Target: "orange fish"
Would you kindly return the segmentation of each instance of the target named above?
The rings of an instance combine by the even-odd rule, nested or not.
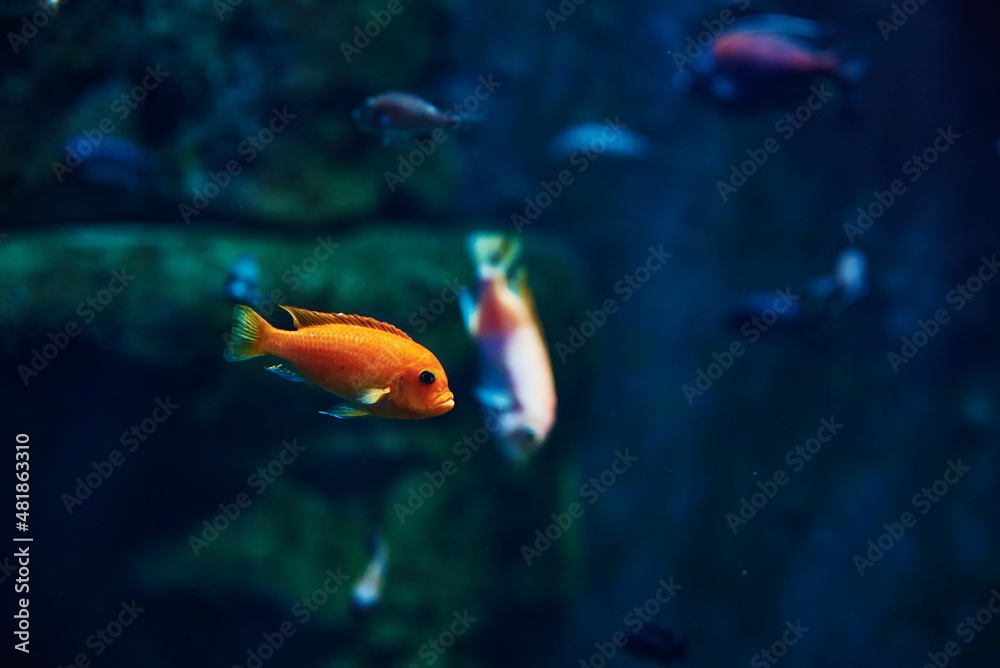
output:
[[[477,342],[483,364],[483,380],[476,394],[484,407],[497,412],[499,420],[499,440],[508,457],[521,462],[542,446],[555,422],[556,394],[549,354],[523,269],[518,272],[516,290],[510,287],[507,276],[520,252],[520,241],[495,234],[474,234],[469,239],[469,249],[476,265],[479,285],[479,300],[476,304],[467,292],[461,292],[461,304],[468,331]]]
[[[322,413],[341,418],[358,417],[368,415],[398,419],[422,419],[444,414],[453,408],[454,400],[445,372],[435,356],[394,326],[364,316],[315,312],[292,307],[281,306],[291,315],[297,328],[293,331],[277,329],[248,307],[238,304],[233,311],[234,320],[231,339],[224,354],[226,361],[238,361],[271,353],[290,363],[270,366],[268,370],[290,381],[314,384],[346,401]]]

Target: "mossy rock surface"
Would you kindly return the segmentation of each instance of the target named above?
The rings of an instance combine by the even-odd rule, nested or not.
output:
[[[0,243],[3,348],[12,365],[6,380],[14,410],[41,422],[40,406],[59,407],[72,431],[49,463],[53,500],[72,491],[75,479],[116,448],[126,462],[79,507],[52,524],[69,535],[126,531],[132,536],[128,554],[115,557],[123,596],[135,596],[164,613],[181,614],[193,599],[205,606],[204,616],[227,615],[218,642],[240,649],[289,619],[296,624],[301,651],[359,665],[405,666],[423,662],[419,650],[467,610],[477,621],[437,665],[471,665],[508,630],[511,616],[539,625],[573,592],[571,573],[579,572],[581,536],[570,533],[528,566],[520,549],[572,501],[577,486],[569,424],[521,470],[506,461],[492,437],[466,456],[455,445],[484,425],[485,418],[471,391],[479,377],[477,353],[464,328],[454,295],[456,284],[475,289],[464,233],[375,223],[350,232],[286,236],[214,228],[146,225],[15,230]],[[337,400],[317,388],[286,382],[264,371],[260,358],[230,365],[221,358],[233,306],[222,293],[230,265],[244,252],[253,253],[262,268],[261,291],[280,302],[317,310],[363,313],[398,325],[440,357],[457,397],[456,409],[438,418],[423,421],[339,420],[316,414]],[[526,241],[526,264],[550,342],[575,323],[588,304],[576,255],[565,246],[534,236]],[[390,545],[391,559],[383,602],[361,618],[350,610],[350,588],[364,571],[376,533]],[[149,416],[156,398],[168,398],[180,407],[132,452],[118,444],[118,434]],[[25,364],[72,321],[81,331],[24,386],[13,367]],[[315,592],[338,567],[352,579],[303,623],[294,615],[295,604]],[[261,490],[259,472],[277,461],[286,441],[305,449]],[[571,385],[586,367],[555,362],[558,387]],[[242,494],[251,500],[235,519],[218,519]],[[268,318],[279,327],[291,327],[290,318],[274,307]],[[103,586],[96,578],[75,578],[77,590]],[[111,281],[116,272],[128,280],[124,288]],[[102,307],[91,314],[88,298]],[[101,515],[101,503],[116,511]]]

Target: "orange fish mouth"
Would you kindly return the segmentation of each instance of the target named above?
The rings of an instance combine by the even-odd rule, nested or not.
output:
[[[449,392],[442,396],[440,400],[430,408],[436,412],[439,411],[442,413],[452,409],[455,405],[453,393]]]

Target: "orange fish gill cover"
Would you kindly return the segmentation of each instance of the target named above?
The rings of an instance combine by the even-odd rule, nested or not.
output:
[[[454,408],[454,399],[443,367],[433,354],[394,326],[365,316],[316,312],[292,307],[282,306],[293,318],[296,329],[291,331],[274,328],[249,307],[238,305],[234,307],[232,335],[224,355],[226,361],[239,361],[267,354],[275,355],[288,363],[266,367],[270,371],[290,381],[314,384],[346,401],[323,413],[340,418],[358,417],[368,415],[397,419],[420,419],[438,416]]]

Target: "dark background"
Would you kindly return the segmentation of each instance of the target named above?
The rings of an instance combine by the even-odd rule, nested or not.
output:
[[[420,648],[466,609],[478,620],[434,666],[580,666],[669,578],[683,587],[654,621],[687,640],[691,666],[746,665],[798,620],[809,630],[780,661],[787,666],[922,665],[954,639],[962,650],[949,666],[996,666],[1000,658],[996,620],[967,644],[955,628],[1000,589],[998,494],[997,284],[991,281],[959,312],[946,296],[999,250],[995,195],[1000,184],[996,11],[990,4],[927,2],[885,42],[876,25],[893,11],[889,2],[753,3],[746,13],[777,12],[832,22],[831,45],[868,63],[854,108],[834,97],[726,202],[715,185],[770,136],[786,110],[734,111],[674,88],[671,53],[731,3],[586,1],[552,31],[544,13],[558,5],[521,0],[499,3],[410,2],[350,64],[339,48],[384,2],[243,2],[219,18],[210,2],[78,2],[68,3],[16,53],[5,36],[0,62],[0,334],[2,410],[11,470],[16,433],[31,435],[31,657],[10,650],[10,665],[67,665],[81,652],[98,665],[246,665],[247,652],[288,620],[298,629],[264,665],[425,667]],[[548,159],[545,146],[565,126],[617,116],[656,148],[644,161],[600,156],[520,237],[550,351],[609,297],[621,307],[575,355],[553,361],[559,399],[558,423],[544,450],[519,470],[490,441],[405,524],[393,508],[484,421],[475,399],[476,356],[453,303],[422,333],[409,317],[439,297],[448,280],[473,281],[465,234],[485,227],[516,234],[510,218],[568,165]],[[321,392],[264,374],[261,359],[230,366],[220,358],[232,304],[222,293],[228,268],[246,250],[261,263],[261,289],[302,308],[370,315],[398,325],[439,355],[457,395],[454,411],[421,422],[339,421],[316,414],[332,403]],[[855,244],[868,258],[871,288],[866,298],[822,317],[782,321],[751,344],[740,332],[746,295],[786,288],[807,291],[849,243],[842,227],[948,126],[962,136]],[[412,146],[382,143],[353,127],[350,110],[384,90],[410,90],[444,107],[463,100],[490,73],[503,84],[482,104],[481,119],[455,132],[407,182],[391,193],[383,177]],[[358,578],[377,532],[393,550],[383,602],[366,618],[352,616],[345,588],[302,625],[291,610],[338,568]],[[188,539],[248,486],[247,476],[276,457],[285,439],[297,439],[307,450],[196,558]],[[625,448],[640,458],[529,568],[520,552]],[[178,210],[282,107],[298,116],[188,225]],[[52,168],[71,140],[107,117],[117,126],[101,157],[58,182]],[[735,536],[725,518],[781,468],[790,479]],[[896,373],[886,356],[943,307],[952,319]],[[62,498],[117,448],[126,461],[70,515]],[[861,577],[853,560],[908,510],[917,522]],[[682,390],[735,340],[747,350],[691,405]],[[158,64],[171,75],[121,122],[110,105]],[[613,287],[660,245],[674,256],[626,302]],[[98,657],[86,641],[133,599],[146,610]],[[71,320],[82,329],[26,386],[18,370]],[[132,453],[119,440],[167,396],[181,407]],[[784,460],[832,415],[844,428],[799,472]],[[922,516],[911,500],[957,460],[972,469]],[[124,267],[137,278],[89,322],[77,309]],[[295,290],[281,276],[315,252],[318,236],[342,245]],[[608,665],[654,665],[618,651]],[[0,18],[4,35],[21,30],[21,18]],[[14,599],[12,577],[0,571],[5,601]]]

